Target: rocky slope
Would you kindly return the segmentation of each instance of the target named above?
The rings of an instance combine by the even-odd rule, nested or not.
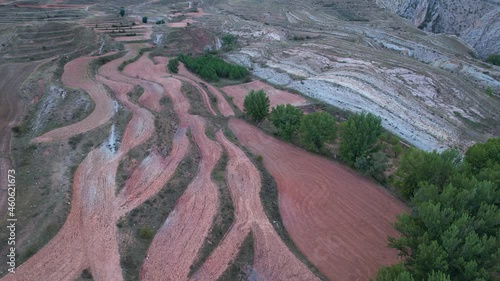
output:
[[[437,33],[443,33],[457,35],[475,49],[479,56],[483,58],[494,53],[499,53],[500,49],[500,0],[389,0],[375,0],[378,5],[411,21],[416,26],[426,31]]]

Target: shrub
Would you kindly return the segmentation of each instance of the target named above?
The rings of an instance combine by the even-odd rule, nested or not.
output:
[[[485,91],[486,94],[491,97],[493,96],[493,89],[490,87],[488,87]]]
[[[125,11],[123,7],[121,8],[119,13],[121,17],[124,17],[125,13]]]
[[[153,238],[154,234],[152,228],[148,226],[143,226],[139,231],[139,237],[142,239],[149,240]]]
[[[142,18],[142,23],[147,23],[148,21],[148,17],[144,16]]]
[[[178,73],[179,60],[176,58],[169,60],[168,65],[168,70],[173,73]]]
[[[495,65],[500,66],[500,54],[492,54],[491,56],[490,54],[486,60],[488,62]]]

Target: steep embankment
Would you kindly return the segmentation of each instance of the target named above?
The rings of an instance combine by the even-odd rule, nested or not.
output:
[[[475,48],[480,57],[485,57],[490,54],[497,53],[500,49],[500,2],[495,0],[482,0],[476,1],[464,0],[375,0],[380,6],[386,8],[390,11],[410,20],[416,26],[426,31],[437,33],[443,33],[456,35],[460,37],[470,45]]]

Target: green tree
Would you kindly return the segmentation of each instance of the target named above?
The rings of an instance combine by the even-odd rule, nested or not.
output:
[[[349,117],[347,121],[342,124],[342,138],[339,149],[340,155],[344,161],[346,161],[348,165],[353,166],[358,157],[365,157],[377,150],[374,146],[382,131],[381,118],[370,113],[368,114],[363,113],[359,114],[355,114]]]
[[[269,98],[263,90],[259,90],[257,91],[251,90],[244,100],[244,112],[249,116],[256,122],[259,123],[265,119],[269,114],[270,101]]]
[[[411,198],[418,188],[420,182],[425,181],[441,187],[445,185],[454,169],[456,161],[455,152],[448,152],[441,154],[435,151],[431,152],[427,152],[416,149],[411,149],[401,157],[398,169],[395,175],[396,177],[394,184],[400,193],[404,197],[408,199]]]
[[[142,18],[142,23],[147,23],[148,21],[148,17],[144,16]]]
[[[222,45],[223,49],[227,51],[233,50],[235,46],[236,42],[236,38],[234,35],[230,34],[225,34],[221,37]]]
[[[303,145],[308,149],[317,151],[321,150],[325,142],[329,142],[334,140],[336,135],[336,126],[335,119],[329,114],[325,112],[313,112],[315,113],[308,114],[301,118],[301,123],[299,129],[300,140]]]
[[[387,167],[387,162],[388,158],[386,154],[380,151],[374,153],[367,156],[361,156],[357,158],[354,167],[359,171],[365,175],[370,176],[374,178],[379,181],[382,181],[384,178],[383,173]]]
[[[295,135],[300,125],[301,117],[302,119],[303,114],[300,110],[289,104],[285,105],[279,105],[272,109],[269,119],[272,124],[277,128],[278,134],[280,136],[287,141],[291,141],[293,136]]]
[[[125,9],[123,7],[121,8],[119,13],[121,17],[124,17],[125,13]]]

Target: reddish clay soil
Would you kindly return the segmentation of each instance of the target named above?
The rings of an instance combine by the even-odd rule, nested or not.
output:
[[[278,186],[280,211],[285,227],[296,245],[317,268],[331,280],[367,280],[373,277],[380,266],[393,264],[398,261],[396,251],[387,247],[387,236],[397,236],[397,231],[390,225],[395,221],[396,215],[406,210],[403,204],[388,194],[375,184],[365,179],[353,171],[339,164],[311,154],[273,138],[241,120],[233,119],[228,123],[239,141],[246,146],[254,153],[263,156],[264,165],[274,178]]]
[[[108,95],[103,85],[92,78],[88,76],[87,68],[90,62],[98,58],[99,57],[82,57],[71,61],[65,65],[62,77],[62,81],[65,86],[75,88],[82,89],[86,91],[94,102],[95,106],[94,111],[84,119],[76,123],[50,131],[34,139],[35,142],[46,142],[62,140],[94,129],[108,122],[114,114],[113,100]],[[109,55],[113,53],[102,55],[104,56]]]
[[[295,257],[290,251],[277,234],[266,216],[260,200],[261,181],[259,172],[243,151],[225,138],[220,130],[216,136],[218,141],[224,146],[229,158],[226,171],[226,181],[230,190],[235,210],[235,221],[219,245],[202,266],[193,276],[191,280],[217,280],[224,272],[237,254],[242,243],[248,233],[252,231],[254,238],[254,265],[253,272],[256,280],[295,280],[299,281],[308,280],[319,280],[306,266]]]
[[[43,248],[18,268],[15,275],[7,275],[1,280],[74,280],[84,268],[89,268],[95,280],[123,280],[122,276],[118,246],[116,239],[116,224],[120,214],[118,206],[123,206],[129,209],[152,196],[152,192],[130,192],[131,199],[122,194],[115,196],[115,176],[118,165],[122,157],[131,149],[148,139],[154,130],[154,122],[150,112],[129,101],[126,94],[132,85],[122,82],[111,80],[98,76],[99,80],[105,82],[113,89],[118,100],[132,112],[133,116],[125,130],[118,151],[114,152],[104,145],[91,151],[75,172],[73,190],[72,206],[66,222],[57,235]],[[116,70],[107,74],[118,80],[122,79]],[[179,132],[177,138],[182,140],[184,132]],[[132,202],[130,207],[126,202]]]
[[[223,95],[215,87],[208,83],[202,80],[187,70],[183,63],[179,63],[179,68],[178,75],[174,77],[178,78],[182,78],[184,77],[190,79],[191,81],[204,96],[204,100],[207,99],[206,103],[210,103],[208,99],[208,95],[205,90],[200,88],[197,84],[201,85],[209,90],[212,95],[216,97],[217,101],[217,105],[218,109],[222,115],[227,117],[230,116],[234,116],[234,112],[233,110]]]
[[[291,104],[297,106],[308,104],[306,100],[300,96],[292,93],[276,89],[273,87],[261,81],[253,81],[248,83],[236,85],[228,86],[222,88],[225,93],[229,96],[233,97],[233,101],[240,110],[243,110],[243,105],[245,96],[252,90],[256,90],[255,91],[263,89],[269,97],[270,103],[271,108],[281,104]]]
[[[141,270],[140,280],[186,280],[191,266],[196,258],[205,238],[209,231],[219,204],[218,199],[217,187],[211,179],[211,173],[221,155],[221,150],[218,144],[208,139],[205,133],[205,122],[201,117],[188,114],[190,106],[188,100],[181,91],[181,82],[176,79],[166,77],[165,65],[158,71],[145,70],[137,74],[142,78],[157,82],[161,84],[173,103],[175,111],[180,121],[179,128],[189,128],[201,155],[200,165],[196,176],[178,201],[175,208],[170,214],[166,221],[156,234],[148,251],[146,259]],[[147,61],[143,61],[144,65],[149,69]],[[154,64],[149,60],[150,65]]]

